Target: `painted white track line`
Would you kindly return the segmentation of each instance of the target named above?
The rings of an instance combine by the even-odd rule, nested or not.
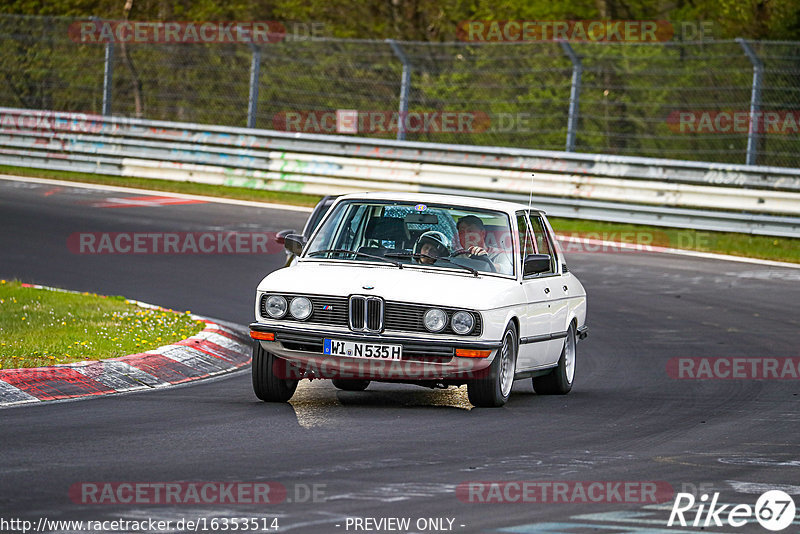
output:
[[[159,191],[119,186],[97,184],[40,178],[5,175],[0,175],[0,180],[13,181],[70,187],[102,191],[120,192],[154,196],[163,196],[167,195],[172,197],[190,200],[197,200],[207,202],[278,210],[310,213],[313,208],[289,205],[216,197],[178,193],[167,191]]]

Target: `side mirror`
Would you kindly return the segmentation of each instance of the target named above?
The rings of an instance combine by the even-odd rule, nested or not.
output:
[[[284,236],[284,245],[285,249],[296,256],[300,255],[306,243],[306,238],[299,234],[295,234],[291,233]]]
[[[547,272],[551,269],[551,257],[546,254],[530,254],[525,257],[523,267],[523,276],[525,276]]]
[[[283,230],[276,233],[275,238],[275,242],[281,245],[285,245],[285,237],[288,235],[297,233],[295,232],[297,231],[290,229],[286,229],[288,230]]]

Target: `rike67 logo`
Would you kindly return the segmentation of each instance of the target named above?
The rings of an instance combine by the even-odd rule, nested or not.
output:
[[[696,501],[695,496],[690,493],[677,493],[667,525],[667,526],[698,527],[705,529],[711,526],[722,527],[726,525],[736,528],[752,523],[754,518],[763,528],[772,531],[782,531],[791,525],[795,517],[796,510],[794,501],[790,495],[780,490],[770,490],[761,495],[756,502],[754,507],[747,504],[718,504],[719,492],[714,493],[710,501],[708,494],[704,494]]]

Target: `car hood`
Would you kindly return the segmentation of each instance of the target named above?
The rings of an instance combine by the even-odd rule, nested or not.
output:
[[[389,265],[360,265],[353,263],[319,262],[300,262],[293,266],[280,269],[265,277],[258,287],[259,291],[339,296],[358,294],[380,296],[387,300],[482,310],[517,304],[520,297],[519,283],[512,279],[480,275],[476,277],[467,272],[447,271],[441,269],[399,268]]]

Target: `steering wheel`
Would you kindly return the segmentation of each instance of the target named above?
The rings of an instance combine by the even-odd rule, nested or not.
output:
[[[452,252],[450,255],[451,258],[456,257],[462,255],[469,255],[469,259],[482,261],[487,264],[490,272],[497,272],[496,266],[494,264],[488,256],[488,254],[484,255],[477,255],[471,254],[468,249],[462,249]]]

